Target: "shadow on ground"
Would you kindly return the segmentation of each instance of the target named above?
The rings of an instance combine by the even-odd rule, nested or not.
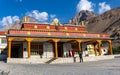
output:
[[[53,61],[57,59],[58,58],[53,58],[44,63],[49,64]]]
[[[114,58],[120,58],[120,56],[114,56]]]

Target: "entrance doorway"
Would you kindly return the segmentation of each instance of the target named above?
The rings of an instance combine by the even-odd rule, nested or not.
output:
[[[11,46],[11,57],[14,58],[22,58],[23,56],[23,52],[22,47],[23,47],[22,43],[18,42],[13,42]]]
[[[58,57],[63,57],[63,44],[62,43],[58,43]]]

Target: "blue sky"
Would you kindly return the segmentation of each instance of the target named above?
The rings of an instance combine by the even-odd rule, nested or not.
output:
[[[1,27],[5,26],[9,24],[13,24],[16,21],[22,19],[25,15],[33,17],[41,23],[50,23],[54,18],[58,18],[61,23],[67,23],[69,19],[70,19],[76,15],[76,13],[77,13],[82,10],[89,10],[95,12],[96,14],[100,14],[104,13],[104,12],[117,7],[120,7],[120,1],[118,0],[0,0],[0,27]]]

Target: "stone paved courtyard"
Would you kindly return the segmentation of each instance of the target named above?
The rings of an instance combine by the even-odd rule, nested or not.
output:
[[[0,69],[1,75],[120,75],[120,58],[114,58],[116,59],[108,60],[99,61],[91,62],[78,63],[64,64],[9,64],[2,62],[0,62]]]

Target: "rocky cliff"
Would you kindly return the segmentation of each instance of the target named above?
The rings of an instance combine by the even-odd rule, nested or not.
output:
[[[80,11],[78,14],[77,13],[75,17],[68,21],[70,22],[67,22],[71,24],[78,25],[81,21],[86,20],[90,20],[88,19],[98,16],[96,14],[91,11],[85,10]]]
[[[75,16],[74,18],[69,21],[69,23],[74,24],[79,24],[80,22],[80,21],[84,20],[86,25],[86,27],[88,31],[88,32],[93,33],[107,33],[111,35],[111,38],[115,39],[112,41],[114,42],[118,45],[120,45],[120,7],[118,8],[116,8],[106,12],[100,15],[97,15],[90,11],[82,11]]]

